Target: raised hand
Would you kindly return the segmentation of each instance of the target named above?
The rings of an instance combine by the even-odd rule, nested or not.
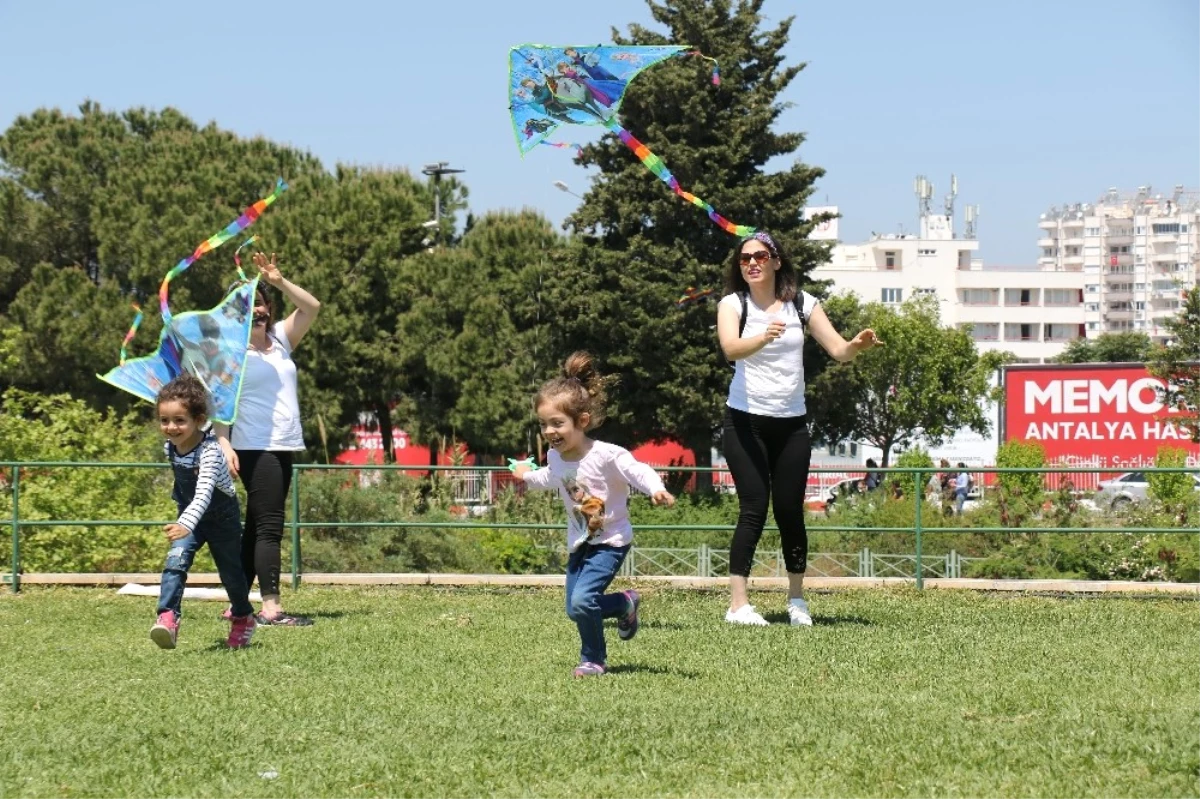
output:
[[[277,257],[275,253],[272,253],[269,260],[264,252],[256,252],[252,257],[253,264],[259,269],[260,275],[267,283],[278,288],[283,281],[283,277],[277,265]]]

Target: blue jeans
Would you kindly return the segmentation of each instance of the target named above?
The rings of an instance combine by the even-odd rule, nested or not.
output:
[[[566,575],[566,613],[577,625],[581,641],[581,661],[606,665],[606,647],[603,629],[603,619],[622,616],[629,611],[628,600],[624,593],[604,594],[631,547],[593,546],[585,543],[569,556]]]
[[[963,508],[967,497],[968,489],[958,488],[955,491],[955,506],[956,514],[961,516],[963,512]]]
[[[243,616],[254,613],[248,596],[249,590],[242,567],[241,548],[242,529],[239,509],[236,500],[214,495],[212,503],[193,532],[184,538],[170,542],[161,579],[160,595],[157,614],[171,609],[178,619],[181,614],[181,602],[186,584],[188,572],[200,547],[207,543],[223,584],[230,598],[232,615]]]

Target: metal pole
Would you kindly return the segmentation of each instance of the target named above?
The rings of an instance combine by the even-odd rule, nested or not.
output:
[[[440,224],[440,188],[441,172],[436,172],[433,176],[434,180],[435,204],[435,221],[437,225],[435,234],[437,238],[437,244],[441,246],[442,238]]]
[[[12,563],[11,590],[14,594],[20,591],[20,570],[21,562],[20,558],[19,521],[19,484],[20,466],[12,466],[12,521],[11,525],[12,533]]]
[[[292,464],[292,517],[291,522],[292,544],[292,587],[294,591],[299,588],[301,580],[300,574],[301,558],[300,527],[299,528],[300,502],[299,494],[300,490],[298,477],[299,472],[295,464]]]
[[[922,481],[923,472],[918,469],[917,474],[919,488],[915,492],[915,518],[914,522],[916,541],[915,539],[916,553],[916,586],[918,590],[923,590],[922,547],[922,506],[924,481]]]

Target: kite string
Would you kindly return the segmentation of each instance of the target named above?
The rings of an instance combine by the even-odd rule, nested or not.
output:
[[[167,273],[159,289],[160,311],[165,325],[169,324],[172,316],[168,304],[168,287],[170,282],[205,254],[222,245],[253,224],[266,208],[270,206],[289,186],[279,177],[274,191],[265,198],[259,200],[249,207],[235,220],[223,229],[199,245],[192,254],[183,259]]]
[[[675,194],[705,211],[711,220],[728,233],[744,238],[753,235],[756,229],[752,227],[733,223],[717,213],[711,205],[702,199],[682,189],[677,180],[658,156],[651,151],[628,131],[613,119],[609,119],[607,125],[642,162],[651,171],[670,187]]]

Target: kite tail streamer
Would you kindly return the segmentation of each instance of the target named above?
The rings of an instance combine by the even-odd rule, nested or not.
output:
[[[543,140],[538,143],[540,144],[562,149],[573,149],[577,152],[575,156],[577,160],[582,154],[582,146],[576,143],[551,142],[549,141]]]
[[[222,245],[236,236],[256,221],[259,216],[289,187],[280,177],[274,191],[268,196],[256,202],[245,210],[239,217],[219,232],[200,244],[191,255],[184,258],[168,272],[159,289],[160,310],[165,324],[170,324],[171,316],[168,304],[168,284],[205,254]]]
[[[240,253],[246,247],[261,240],[258,235],[252,235],[236,249],[233,256],[239,277],[242,282],[248,282],[248,279],[241,266]]]
[[[674,193],[694,205],[703,209],[715,224],[730,234],[743,238],[753,235],[756,229],[749,226],[735,224],[718,214],[712,206],[702,199],[682,189],[677,180],[666,167],[662,160],[618,123],[614,120],[609,120],[607,124],[610,130],[617,134],[623,142],[643,163],[649,169],[671,188]]]
[[[132,307],[136,313],[134,320],[129,330],[126,334],[123,341],[120,352],[120,364],[124,364],[127,358],[127,347],[134,337],[143,319],[143,312],[138,304],[132,303]]]
[[[681,56],[693,56],[700,57],[712,63],[712,81],[713,85],[720,85],[720,79],[717,59],[704,55],[701,51],[689,51],[678,54]]]

